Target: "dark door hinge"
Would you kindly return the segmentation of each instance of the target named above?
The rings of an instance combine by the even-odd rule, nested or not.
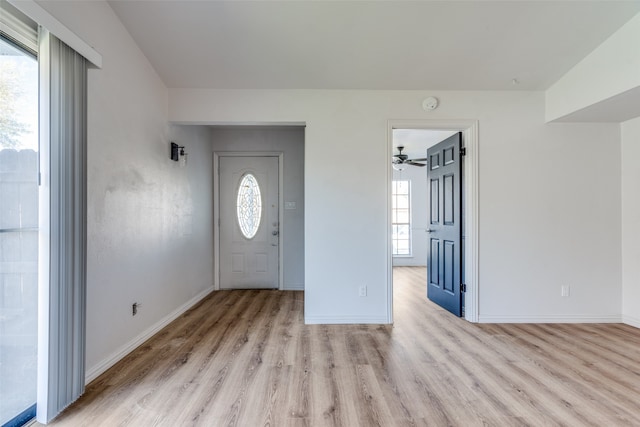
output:
[[[466,284],[462,283],[461,282],[460,288],[461,292],[467,292],[467,288]]]
[[[461,156],[465,156],[466,154],[466,147],[462,147],[461,149],[460,147],[460,154]]]

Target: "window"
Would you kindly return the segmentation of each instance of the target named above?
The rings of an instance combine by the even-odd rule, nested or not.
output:
[[[21,425],[35,415],[37,356],[38,290],[38,62],[35,58],[0,35],[0,277],[0,425]]]
[[[394,180],[392,183],[392,230],[393,256],[411,256],[411,229],[410,194],[410,181],[406,180]]]
[[[0,425],[18,427],[28,422],[36,413],[36,397],[38,406],[38,420],[45,424],[84,392],[86,263],[86,112],[88,59],[48,31],[45,23],[40,27],[23,13],[3,0],[0,4],[0,346]],[[27,8],[49,24],[64,29],[58,21],[34,2]],[[73,45],[80,45],[99,67],[102,57],[73,36],[69,36]],[[47,291],[47,299],[38,302],[38,293]],[[45,230],[39,229],[39,223],[48,225]],[[37,348],[38,342],[47,344]],[[39,129],[40,122],[47,125]]]
[[[237,217],[239,226],[243,236],[247,239],[253,238],[256,234],[260,225],[262,210],[262,204],[260,188],[254,175],[247,173],[242,179],[239,186],[237,198]]]

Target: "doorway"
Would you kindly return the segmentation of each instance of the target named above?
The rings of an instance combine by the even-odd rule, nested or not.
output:
[[[279,177],[279,156],[219,156],[218,174],[220,217],[220,289],[279,289],[279,249],[280,244],[279,231],[280,218]]]
[[[221,251],[220,238],[220,210],[221,206],[219,198],[218,174],[219,158],[227,156],[244,156],[253,157],[274,156],[278,158],[279,169],[278,174],[278,224],[278,289],[289,291],[303,291],[305,272],[305,244],[304,240],[305,220],[305,179],[305,128],[304,124],[292,125],[263,124],[259,125],[210,125],[211,132],[213,169],[213,195],[214,255],[212,260],[214,267],[214,289],[220,289],[220,255]],[[231,202],[235,210],[236,199]],[[269,221],[268,226],[273,227],[273,221]],[[275,230],[269,229],[270,234]]]
[[[281,225],[283,221],[283,167],[283,153],[263,152],[214,152],[214,208],[214,222],[217,226],[214,233],[214,289],[258,289],[262,288],[283,289],[283,258]]]
[[[388,178],[389,209],[388,254],[388,310],[389,322],[393,324],[393,265],[426,265],[427,257],[426,245],[429,228],[426,212],[426,199],[424,208],[425,214],[416,218],[411,226],[410,231],[415,249],[410,252],[416,255],[410,259],[392,255],[397,252],[394,241],[398,236],[394,229],[393,194],[394,180],[410,174],[421,176],[418,170],[424,169],[424,180],[414,187],[414,202],[418,191],[426,192],[426,179],[426,167],[408,166],[401,172],[392,167],[392,161],[398,153],[397,146],[401,144],[405,145],[404,153],[410,159],[417,158],[416,163],[427,163],[418,161],[426,157],[428,147],[453,134],[461,132],[466,153],[461,171],[462,191],[464,195],[463,206],[464,216],[462,227],[464,231],[462,255],[464,261],[459,281],[466,286],[464,319],[476,323],[478,318],[477,244],[478,229],[477,225],[478,211],[478,122],[470,120],[415,120],[413,121],[388,121],[388,153],[389,159]],[[421,136],[430,135],[429,141],[424,141],[423,146],[413,140],[413,150],[407,140],[398,141],[399,130],[406,131],[407,135]],[[419,256],[423,256],[423,261],[416,260]],[[425,292],[427,281],[425,276]]]

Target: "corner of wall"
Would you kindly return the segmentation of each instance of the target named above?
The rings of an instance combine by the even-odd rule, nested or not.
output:
[[[117,349],[109,355],[87,370],[85,377],[85,384],[88,384],[110,368],[170,323],[206,297],[213,291],[213,287],[206,289],[187,302],[176,309],[135,337]]]
[[[640,117],[621,124],[621,158],[622,166],[621,170],[622,206],[621,210],[622,220],[622,299],[621,304],[624,323],[640,328],[640,267],[636,261],[640,255],[640,242],[637,237],[640,233],[640,177],[640,164],[637,160],[640,155]]]
[[[640,97],[640,52],[637,41],[640,37],[640,12],[584,58],[549,88],[545,91],[545,117],[547,122],[559,121],[576,122],[620,122],[640,113],[639,101]]]

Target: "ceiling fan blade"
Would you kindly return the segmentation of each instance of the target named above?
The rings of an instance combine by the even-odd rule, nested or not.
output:
[[[426,161],[429,159],[427,158],[417,158],[413,159],[409,159],[409,161]]]
[[[410,165],[422,167],[426,166],[426,164],[421,163],[417,163],[413,161],[409,161],[405,162],[405,163]]]

